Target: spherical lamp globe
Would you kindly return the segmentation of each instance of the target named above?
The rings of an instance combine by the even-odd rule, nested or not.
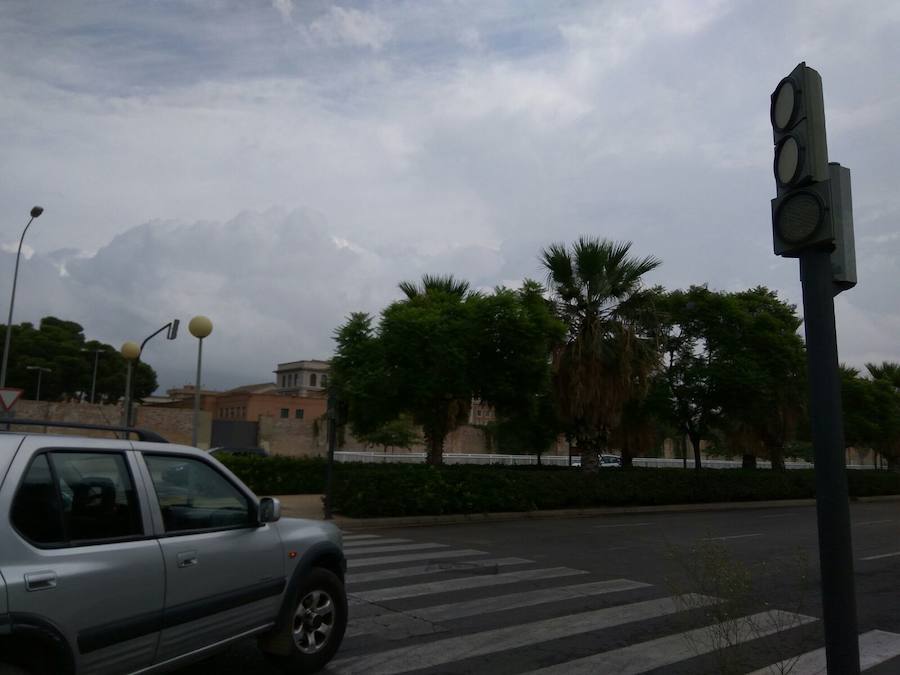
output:
[[[213,327],[211,320],[205,316],[199,315],[194,317],[190,320],[188,328],[190,333],[197,338],[202,339],[211,334]]]
[[[140,354],[140,346],[136,342],[130,341],[125,341],[120,350],[123,357],[128,360],[135,360],[139,358]]]

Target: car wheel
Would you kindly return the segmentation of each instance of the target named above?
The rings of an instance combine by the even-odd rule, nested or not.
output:
[[[317,672],[327,664],[340,646],[347,624],[347,602],[343,583],[335,574],[325,568],[312,568],[292,599],[292,609],[289,622],[276,633],[261,642],[261,648],[267,653],[267,657],[287,673],[302,675]]]

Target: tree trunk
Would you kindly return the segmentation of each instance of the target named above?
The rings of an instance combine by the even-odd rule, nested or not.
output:
[[[742,457],[742,468],[747,469],[757,469],[757,459],[755,455],[751,454],[744,453]]]
[[[786,470],[783,446],[777,444],[770,446],[770,455],[771,467],[773,471],[784,471]]]
[[[441,465],[443,457],[443,445],[444,437],[436,433],[435,433],[427,435],[427,446],[426,463],[430,465]]]
[[[698,472],[701,468],[701,454],[700,445],[702,439],[698,433],[694,432],[695,433],[689,433],[689,437],[693,448],[694,460],[694,467]]]

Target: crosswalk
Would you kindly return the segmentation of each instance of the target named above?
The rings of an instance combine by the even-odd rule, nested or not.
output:
[[[424,671],[430,673],[501,673],[533,675],[628,674],[665,671],[670,666],[682,672],[715,672],[716,657],[729,650],[739,650],[748,645],[757,655],[742,672],[763,675],[789,672],[793,675],[825,674],[824,649],[792,654],[780,653],[764,666],[753,646],[816,625],[816,617],[774,609],[711,623],[709,618],[722,616],[713,609],[726,606],[722,598],[690,593],[673,597],[666,590],[640,580],[593,578],[590,572],[576,567],[544,566],[522,557],[497,557],[494,553],[399,537],[387,538],[372,534],[345,534],[348,564],[347,583],[350,619],[342,648],[325,672],[335,675],[389,675]],[[900,634],[874,630],[859,636],[863,671],[890,662],[900,671]]]

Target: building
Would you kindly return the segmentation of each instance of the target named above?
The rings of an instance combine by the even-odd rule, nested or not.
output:
[[[328,382],[329,362],[320,360],[303,360],[278,364],[274,372],[276,376],[276,386],[279,393],[298,395],[324,395]]]

